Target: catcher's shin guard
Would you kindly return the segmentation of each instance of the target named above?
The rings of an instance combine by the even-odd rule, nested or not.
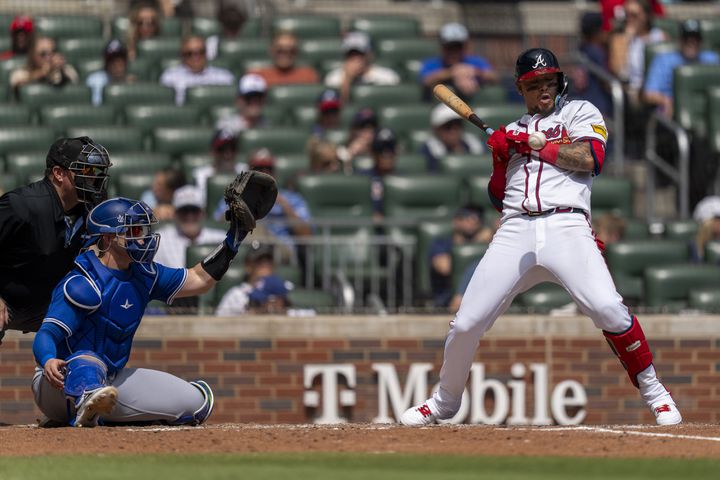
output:
[[[201,407],[196,410],[192,415],[188,415],[178,418],[172,425],[199,425],[205,422],[209,418],[212,413],[214,405],[214,395],[209,385],[202,380],[188,382],[201,392],[204,398],[204,401]]]
[[[635,387],[639,388],[637,376],[653,363],[653,357],[646,340],[645,335],[636,317],[632,315],[632,324],[630,328],[623,332],[615,333],[603,331],[605,337],[612,350],[617,356],[628,374],[631,381]]]

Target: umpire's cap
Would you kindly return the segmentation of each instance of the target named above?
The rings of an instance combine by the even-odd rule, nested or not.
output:
[[[66,168],[70,168],[71,164],[77,160],[84,147],[89,144],[94,144],[93,140],[86,136],[73,138],[61,138],[57,140],[51,145],[46,158],[46,167],[51,168],[56,165]]]

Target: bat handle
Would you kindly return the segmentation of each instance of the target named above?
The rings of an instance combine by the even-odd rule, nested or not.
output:
[[[489,127],[485,129],[486,134],[490,136],[494,133],[494,130],[491,128]]]
[[[495,131],[494,130],[484,123],[475,113],[471,113],[468,117],[467,119],[472,123],[484,131],[489,135],[493,135],[491,134]]]

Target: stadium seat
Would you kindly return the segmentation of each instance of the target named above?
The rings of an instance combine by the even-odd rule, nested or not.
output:
[[[717,288],[720,283],[720,267],[712,265],[697,265],[688,264],[684,265],[673,265],[648,268],[645,272],[646,298],[646,305],[653,307],[681,308],[688,305],[691,292],[706,288]]]
[[[186,104],[196,106],[204,111],[208,111],[212,106],[234,105],[237,94],[237,87],[234,83],[233,85],[198,86],[189,88],[186,95]]]
[[[242,38],[238,39],[222,39],[219,44],[218,55],[219,58],[227,58],[234,61],[249,59],[264,59],[269,58],[270,40],[266,38]]]
[[[673,71],[674,75],[674,118],[682,127],[693,132],[701,138],[705,138],[707,133],[707,91],[709,87],[717,85],[717,80],[720,76],[720,65],[686,65],[677,68]]]
[[[346,129],[332,129],[325,132],[325,139],[336,144],[346,144],[349,139],[349,131]]]
[[[720,265],[720,241],[709,241],[705,246],[704,257],[704,261],[709,264]]]
[[[436,40],[417,38],[397,38],[395,39],[386,39],[379,41],[375,49],[377,58],[380,59],[395,62],[404,62],[411,59],[421,60],[438,55],[440,48]]]
[[[451,176],[429,175],[419,175],[415,176],[387,176],[384,180],[384,209],[386,218],[420,219],[443,218],[449,218],[460,203],[460,179]]]
[[[492,172],[492,154],[488,152],[480,155],[468,154],[450,154],[445,156],[440,159],[440,172],[444,174],[452,175],[464,178],[468,178],[472,176],[482,176],[489,177]]]
[[[650,234],[647,225],[644,221],[635,219],[625,218],[625,225],[624,240],[638,240],[647,239]]]
[[[16,56],[14,57],[0,62],[0,84],[9,84],[9,78],[13,70],[24,66],[27,62],[26,56]]]
[[[193,180],[193,171],[198,168],[204,166],[213,164],[213,157],[208,153],[199,153],[197,154],[188,154],[180,156],[180,167],[189,182]]]
[[[203,245],[191,245],[187,247],[186,252],[186,267],[192,267],[201,261],[205,258],[216,248],[217,248],[217,244],[205,244]]]
[[[294,288],[288,292],[288,302],[290,307],[297,309],[312,309],[318,311],[329,311],[336,307],[337,303],[334,296],[329,292],[323,290],[299,288]]]
[[[46,149],[36,151],[28,150],[21,153],[11,154],[7,155],[7,173],[13,176],[21,184],[27,184],[33,179],[38,176],[42,176],[46,167],[46,161],[47,149],[49,149],[49,143]],[[39,147],[35,146],[36,150]]]
[[[678,220],[676,221],[672,221],[665,224],[665,231],[664,235],[666,239],[681,240],[688,242],[692,240],[696,237],[699,227],[699,225],[693,220]]]
[[[370,197],[370,178],[365,176],[324,175],[306,175],[298,178],[298,190],[307,203],[313,218],[336,218],[341,219],[345,218],[370,217],[372,213],[372,207]]]
[[[297,84],[293,85],[284,85],[271,87],[268,92],[268,103],[275,105],[280,105],[288,109],[303,105],[315,105],[316,100],[322,91],[326,88],[322,85]]]
[[[10,89],[9,85],[2,83],[4,79],[0,77],[0,103],[3,103],[9,100],[10,100]]]
[[[90,74],[100,70],[104,70],[104,61],[101,57],[88,58],[77,59],[73,64],[78,73],[80,77],[81,81],[84,81]]]
[[[689,300],[689,304],[690,308],[694,308],[708,312],[712,312],[716,313],[720,312],[720,288],[714,287],[716,288],[703,288],[690,291]]]
[[[157,61],[169,58],[180,58],[181,39],[172,37],[156,37],[138,41],[137,52],[138,58],[148,58]]]
[[[72,38],[60,39],[57,44],[57,48],[65,57],[67,62],[76,67],[78,61],[93,58],[102,58],[104,48],[107,42],[101,37],[95,38]]]
[[[47,105],[64,104],[90,104],[91,98],[90,89],[84,85],[68,85],[58,88],[45,84],[28,84],[20,87],[19,96],[20,102],[32,108],[39,108]]]
[[[674,18],[662,17],[657,16],[653,18],[653,26],[663,31],[666,35],[669,40],[676,41],[680,34],[680,26],[678,20]]]
[[[465,183],[467,190],[467,202],[472,205],[483,208],[487,213],[495,211],[495,208],[492,204],[488,192],[489,174],[486,176],[476,175],[465,178]]]
[[[1,37],[0,38],[0,52],[4,52],[5,51],[10,50],[12,44],[11,40],[9,36],[3,36]],[[4,29],[0,31],[6,31]]]
[[[160,29],[159,36],[164,37],[180,37],[182,30],[181,19],[178,17],[165,17],[160,19]],[[124,40],[128,38],[128,32],[130,25],[129,17],[115,17],[112,21],[111,28],[113,38],[118,38]]]
[[[33,152],[39,150],[44,150],[45,155],[50,146],[57,138],[53,128],[49,127],[33,126],[11,126],[0,129],[0,151],[6,155],[10,153],[23,152]]]
[[[708,128],[708,139],[711,150],[716,155],[720,155],[720,88],[716,87],[714,88],[710,88],[708,92],[708,116],[707,120]]]
[[[129,105],[124,110],[124,115],[126,124],[140,128],[146,133],[151,132],[153,128],[162,127],[191,126],[196,126],[201,124],[201,113],[199,107],[192,105],[177,106],[175,105]]]
[[[574,302],[569,293],[562,287],[554,283],[544,282],[533,287],[529,290],[517,296],[517,301],[522,305],[537,312],[545,312],[555,308],[558,308]]]
[[[275,265],[275,274],[281,278],[292,283],[296,288],[301,286],[303,282],[301,269],[299,266],[291,265]]]
[[[149,173],[125,173],[118,175],[111,171],[110,188],[115,190],[115,195],[133,199],[139,199],[145,191],[152,187],[153,179],[153,175]],[[116,158],[113,158],[113,164]]]
[[[286,118],[290,119],[292,124],[309,132],[315,124],[318,116],[317,108],[313,105],[300,105],[302,106],[297,106],[292,109],[289,115],[285,115]]]
[[[19,179],[15,174],[7,173],[3,173],[0,177],[0,191],[3,193],[10,191],[18,187],[23,185],[24,182]]]
[[[335,17],[316,15],[281,15],[273,17],[272,24],[272,29],[273,33],[280,31],[290,31],[299,38],[311,38],[340,37],[341,32],[339,19]]]
[[[112,157],[114,152],[129,152],[145,150],[142,130],[138,128],[129,126],[89,126],[85,127],[78,127],[68,128],[66,133],[68,137],[88,136],[105,147]]]
[[[485,106],[488,105],[502,105],[508,103],[508,91],[501,85],[484,85],[473,95],[472,100],[473,104]]]
[[[591,201],[591,210],[594,216],[597,217],[606,212],[611,212],[626,218],[633,218],[633,187],[629,178],[609,177],[603,175],[593,178]]]
[[[299,51],[299,59],[301,62],[319,66],[320,63],[325,60],[331,60],[342,59],[344,55],[341,44],[343,42],[338,38],[316,38],[303,40],[300,44]]]
[[[111,84],[105,87],[104,92],[104,104],[124,107],[134,104],[144,105],[157,104],[162,104],[173,105],[175,102],[175,93],[174,89],[155,83],[148,82],[146,83],[124,84]]]
[[[423,154],[413,153],[401,153],[396,157],[395,171],[397,174],[404,175],[425,174],[427,171],[426,159]]]
[[[157,152],[167,153],[173,156],[177,156],[188,153],[200,153],[209,151],[212,138],[214,131],[211,127],[160,127],[153,130],[153,150]]]
[[[474,111],[485,123],[493,128],[496,128],[501,125],[506,125],[517,120],[526,113],[526,108],[523,104],[513,103],[506,103],[508,104],[488,105],[477,105],[474,107]]]
[[[206,211],[210,216],[214,212],[223,196],[225,189],[234,179],[236,175],[234,174],[215,174],[207,179],[206,192],[207,190],[206,207]]]
[[[274,168],[274,176],[280,187],[288,188],[291,184],[295,183],[299,174],[304,171],[308,170],[309,163],[307,155],[303,153],[298,154],[287,154],[276,156]]]
[[[706,47],[716,51],[720,50],[720,20],[716,17],[714,18],[706,18],[700,21],[700,25],[703,36],[703,42]]]
[[[217,19],[208,17],[193,17],[191,20],[191,30],[192,34],[207,37],[215,35],[221,35],[222,29],[220,23]]]
[[[420,295],[427,296],[431,295],[430,274],[430,261],[429,254],[431,245],[436,238],[445,237],[452,235],[452,221],[443,219],[441,220],[424,221],[419,223],[417,230],[416,274],[417,280],[417,287]]]
[[[351,101],[358,106],[369,106],[378,109],[382,106],[392,104],[396,105],[403,104],[416,104],[421,102],[421,88],[416,84],[402,84],[398,85],[358,85],[352,88],[351,95]]]
[[[416,18],[407,16],[380,14],[376,15],[369,15],[353,18],[349,31],[361,31],[366,33],[375,41],[383,39],[410,38],[419,38],[422,34],[420,24]]]
[[[4,127],[7,126],[26,126],[31,123],[32,111],[29,106],[17,104],[3,104],[0,110],[0,126]]]
[[[382,106],[378,111],[378,118],[380,126],[389,128],[399,135],[404,135],[413,130],[422,130],[430,128],[430,114],[432,109],[431,105],[418,103],[398,106]]]
[[[55,128],[56,133],[61,136],[65,130],[72,127],[95,126],[108,126],[117,124],[117,117],[115,107],[111,106],[102,106],[67,104],[61,105],[53,105],[40,108],[39,115],[40,124]]]
[[[35,26],[37,30],[37,34],[51,37],[56,39],[63,38],[74,38],[78,37],[89,38],[102,38],[103,30],[103,21],[99,17],[76,15],[49,15],[47,16],[39,16],[34,18]]]
[[[111,177],[121,176],[127,174],[143,174],[154,173],[159,170],[168,167],[172,165],[172,161],[170,156],[162,153],[154,153],[138,151],[121,152],[114,155],[111,150],[110,155],[113,166],[109,169]]]
[[[432,135],[432,131],[428,129],[426,130],[415,130],[408,132],[405,136],[406,141],[405,146],[407,150],[412,152],[416,152],[420,151],[423,145]]]
[[[673,41],[650,43],[645,46],[645,50],[644,65],[645,72],[649,71],[649,68],[652,62],[657,55],[678,51],[679,49],[677,42]]]
[[[452,262],[452,288],[454,293],[457,289],[467,267],[472,263],[480,260],[487,251],[489,244],[481,243],[468,243],[470,244],[458,245],[454,245],[451,252]]]
[[[274,127],[276,128],[258,129],[254,129],[243,131],[241,135],[241,147],[244,152],[249,153],[262,148],[268,148],[274,155],[287,154],[296,154],[304,152],[308,136],[307,134],[292,127]]]

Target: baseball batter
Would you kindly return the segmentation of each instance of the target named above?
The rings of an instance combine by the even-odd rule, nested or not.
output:
[[[605,337],[660,425],[678,424],[682,418],[670,394],[658,379],[649,347],[637,318],[628,311],[616,289],[601,252],[602,245],[595,237],[590,225],[590,194],[593,176],[600,174],[603,165],[607,132],[601,113],[588,101],[566,101],[567,82],[554,54],[547,49],[535,48],[521,53],[516,62],[516,84],[529,112],[516,121],[495,131],[487,142],[493,153],[493,170],[488,190],[492,201],[502,213],[501,225],[475,271],[447,336],[438,390],[429,400],[404,412],[399,421],[406,425],[425,425],[454,416],[460,407],[462,396],[479,340],[511,303],[515,296],[546,280],[561,285],[570,293],[582,313],[590,317]],[[536,132],[543,132],[547,142],[539,138],[529,139]]]

